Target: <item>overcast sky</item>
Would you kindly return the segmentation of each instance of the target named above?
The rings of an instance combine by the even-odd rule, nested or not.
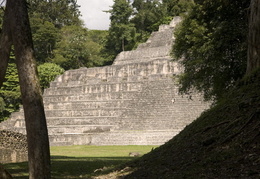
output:
[[[86,27],[89,29],[94,30],[92,29],[99,30],[107,30],[109,27],[110,22],[109,15],[111,14],[103,12],[104,11],[111,9],[111,7],[113,4],[113,0],[77,0],[77,4],[81,6],[79,9],[80,10],[82,15],[81,18],[84,22]]]

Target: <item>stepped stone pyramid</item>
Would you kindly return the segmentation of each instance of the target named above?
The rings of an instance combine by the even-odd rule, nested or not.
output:
[[[52,145],[161,145],[178,133],[188,124],[201,114],[201,112],[208,108],[210,104],[204,103],[200,94],[193,94],[193,99],[191,100],[186,96],[179,95],[177,86],[173,76],[181,73],[182,69],[178,62],[173,62],[170,53],[173,42],[174,42],[173,31],[180,18],[176,17],[169,25],[164,25],[160,26],[159,31],[152,33],[146,43],[139,45],[136,50],[122,52],[117,57],[111,66],[88,68],[83,68],[67,71],[52,82],[49,88],[44,91],[44,103],[47,120],[50,143]],[[0,124],[0,130],[9,130],[26,134],[23,113],[23,109],[18,112],[13,113],[10,119]]]

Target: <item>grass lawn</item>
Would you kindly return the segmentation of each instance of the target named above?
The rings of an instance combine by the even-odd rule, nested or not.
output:
[[[104,168],[107,170],[113,168],[113,167],[134,159],[133,157],[129,157],[129,152],[138,152],[142,155],[149,152],[157,146],[60,146],[56,147],[51,147],[51,152],[52,174],[52,178],[62,179],[65,178],[88,178],[94,175],[95,170]],[[15,178],[23,179],[28,178],[28,170],[27,161],[22,163],[15,163],[5,164],[4,166],[11,174]]]

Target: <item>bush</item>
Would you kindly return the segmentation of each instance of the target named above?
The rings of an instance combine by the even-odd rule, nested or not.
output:
[[[62,74],[64,71],[64,69],[60,67],[60,66],[53,63],[45,63],[43,64],[38,66],[38,70],[40,82],[41,88],[44,89],[49,87],[50,82],[54,80],[57,76]]]

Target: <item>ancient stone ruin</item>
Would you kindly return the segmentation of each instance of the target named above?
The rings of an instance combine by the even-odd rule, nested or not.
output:
[[[194,93],[191,101],[188,96],[179,95],[177,83],[175,76],[182,72],[180,65],[172,60],[170,53],[174,41],[173,34],[173,30],[180,20],[177,16],[169,25],[162,25],[158,32],[153,33],[146,43],[139,45],[136,50],[123,52],[119,54],[111,66],[88,68],[83,68],[67,71],[62,75],[58,77],[51,83],[50,88],[44,91],[44,102],[46,115],[47,119],[50,142],[51,146],[58,145],[161,145],[178,133],[188,124],[201,114],[209,105],[203,102],[201,95]],[[22,109],[20,112],[13,113],[10,119],[0,124],[0,130],[8,130],[26,134]]]
[[[27,161],[27,150],[27,141],[26,136],[20,133],[15,132],[2,130],[1,132],[0,130],[0,163],[19,162]]]

